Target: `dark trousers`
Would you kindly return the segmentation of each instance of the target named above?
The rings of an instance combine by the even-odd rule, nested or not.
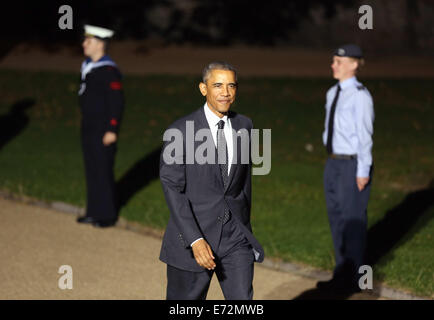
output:
[[[167,300],[205,300],[214,271],[216,273],[221,289],[226,300],[251,300],[253,297],[253,290],[254,256],[252,248],[238,227],[236,223],[232,217],[223,227],[220,244],[218,250],[214,253],[216,265],[215,270],[205,270],[202,272],[192,272],[179,269],[167,264]]]
[[[102,134],[82,134],[82,145],[84,160],[85,171],[87,191],[87,197],[86,216],[92,217],[98,220],[113,220],[117,218],[117,201],[113,169],[116,150],[116,144],[112,144],[108,146],[104,146],[102,142]]]
[[[334,159],[329,158],[325,164],[324,181],[325,195],[328,215],[334,247],[336,265],[334,271],[334,278],[341,278],[358,283],[359,275],[358,271],[360,266],[364,264],[364,257],[366,245],[367,229],[367,209],[371,186],[371,178],[369,182],[362,191],[358,190],[356,181],[357,159],[348,160]]]

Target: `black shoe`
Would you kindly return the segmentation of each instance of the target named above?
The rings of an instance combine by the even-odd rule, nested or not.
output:
[[[318,281],[316,285],[318,289],[325,290],[329,290],[333,289],[336,285],[336,281],[337,282],[335,278],[330,279],[332,280],[324,281]]]
[[[332,278],[331,280],[327,281],[321,281],[317,282],[317,287],[318,289],[342,294],[351,294],[356,293],[361,291],[361,290],[357,284],[350,280],[345,281],[344,279],[340,278]]]
[[[110,227],[115,225],[117,221],[118,220],[115,219],[111,220],[99,220],[92,222],[93,226],[97,227],[102,228]]]
[[[316,285],[317,288],[320,289],[324,289],[326,288],[328,283],[330,282],[328,281],[318,281]]]
[[[359,286],[359,285],[354,283],[350,283],[350,284],[339,288],[338,291],[339,292],[350,295],[361,292],[362,290]]]
[[[77,222],[80,223],[84,223],[91,224],[95,222],[96,221],[93,217],[87,216],[84,216],[77,218]]]

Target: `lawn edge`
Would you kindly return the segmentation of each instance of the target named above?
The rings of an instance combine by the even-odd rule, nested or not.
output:
[[[272,258],[265,258],[261,265],[266,268],[279,271],[295,274],[304,277],[321,281],[327,280],[331,278],[333,272],[326,270],[318,269],[308,265],[300,263],[284,261],[281,259],[270,257]],[[74,205],[59,201],[46,202],[26,195],[13,193],[5,190],[0,190],[0,197],[4,199],[53,210],[57,212],[72,214],[79,216],[85,214],[85,208],[79,207]],[[392,288],[378,281],[374,281],[374,289],[366,292],[371,295],[396,300],[432,300],[432,298],[419,296],[407,291],[400,289]],[[152,237],[158,239],[162,239],[164,234],[163,230],[156,229],[133,221],[129,221],[123,217],[119,217],[115,227],[131,231],[140,234]]]

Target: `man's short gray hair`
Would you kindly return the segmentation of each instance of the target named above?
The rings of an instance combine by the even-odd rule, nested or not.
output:
[[[235,77],[235,81],[237,81],[237,72],[235,68],[230,64],[226,62],[222,62],[218,61],[216,62],[212,62],[207,65],[203,70],[202,75],[202,82],[205,83],[209,79],[211,71],[214,70],[226,70],[234,72]]]

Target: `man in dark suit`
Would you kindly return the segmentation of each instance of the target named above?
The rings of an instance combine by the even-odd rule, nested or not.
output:
[[[166,141],[163,147],[160,163],[160,178],[170,213],[170,217],[163,240],[160,259],[167,264],[167,299],[205,299],[212,276],[216,273],[225,298],[230,300],[253,299],[253,262],[262,262],[265,252],[253,235],[250,223],[251,195],[251,160],[242,161],[249,149],[250,141],[241,145],[238,133],[243,132],[249,137],[253,126],[250,118],[228,111],[235,100],[237,88],[236,70],[229,64],[222,62],[212,62],[204,69],[202,81],[199,85],[200,92],[206,99],[206,104],[194,112],[174,122],[167,131],[177,131],[182,138],[180,145],[182,152],[175,156],[173,161],[167,161],[173,153],[169,145],[177,141]],[[201,164],[196,160],[201,142],[190,135],[205,131],[212,148],[207,149],[207,158],[212,160]],[[187,161],[193,157],[195,161]]]

